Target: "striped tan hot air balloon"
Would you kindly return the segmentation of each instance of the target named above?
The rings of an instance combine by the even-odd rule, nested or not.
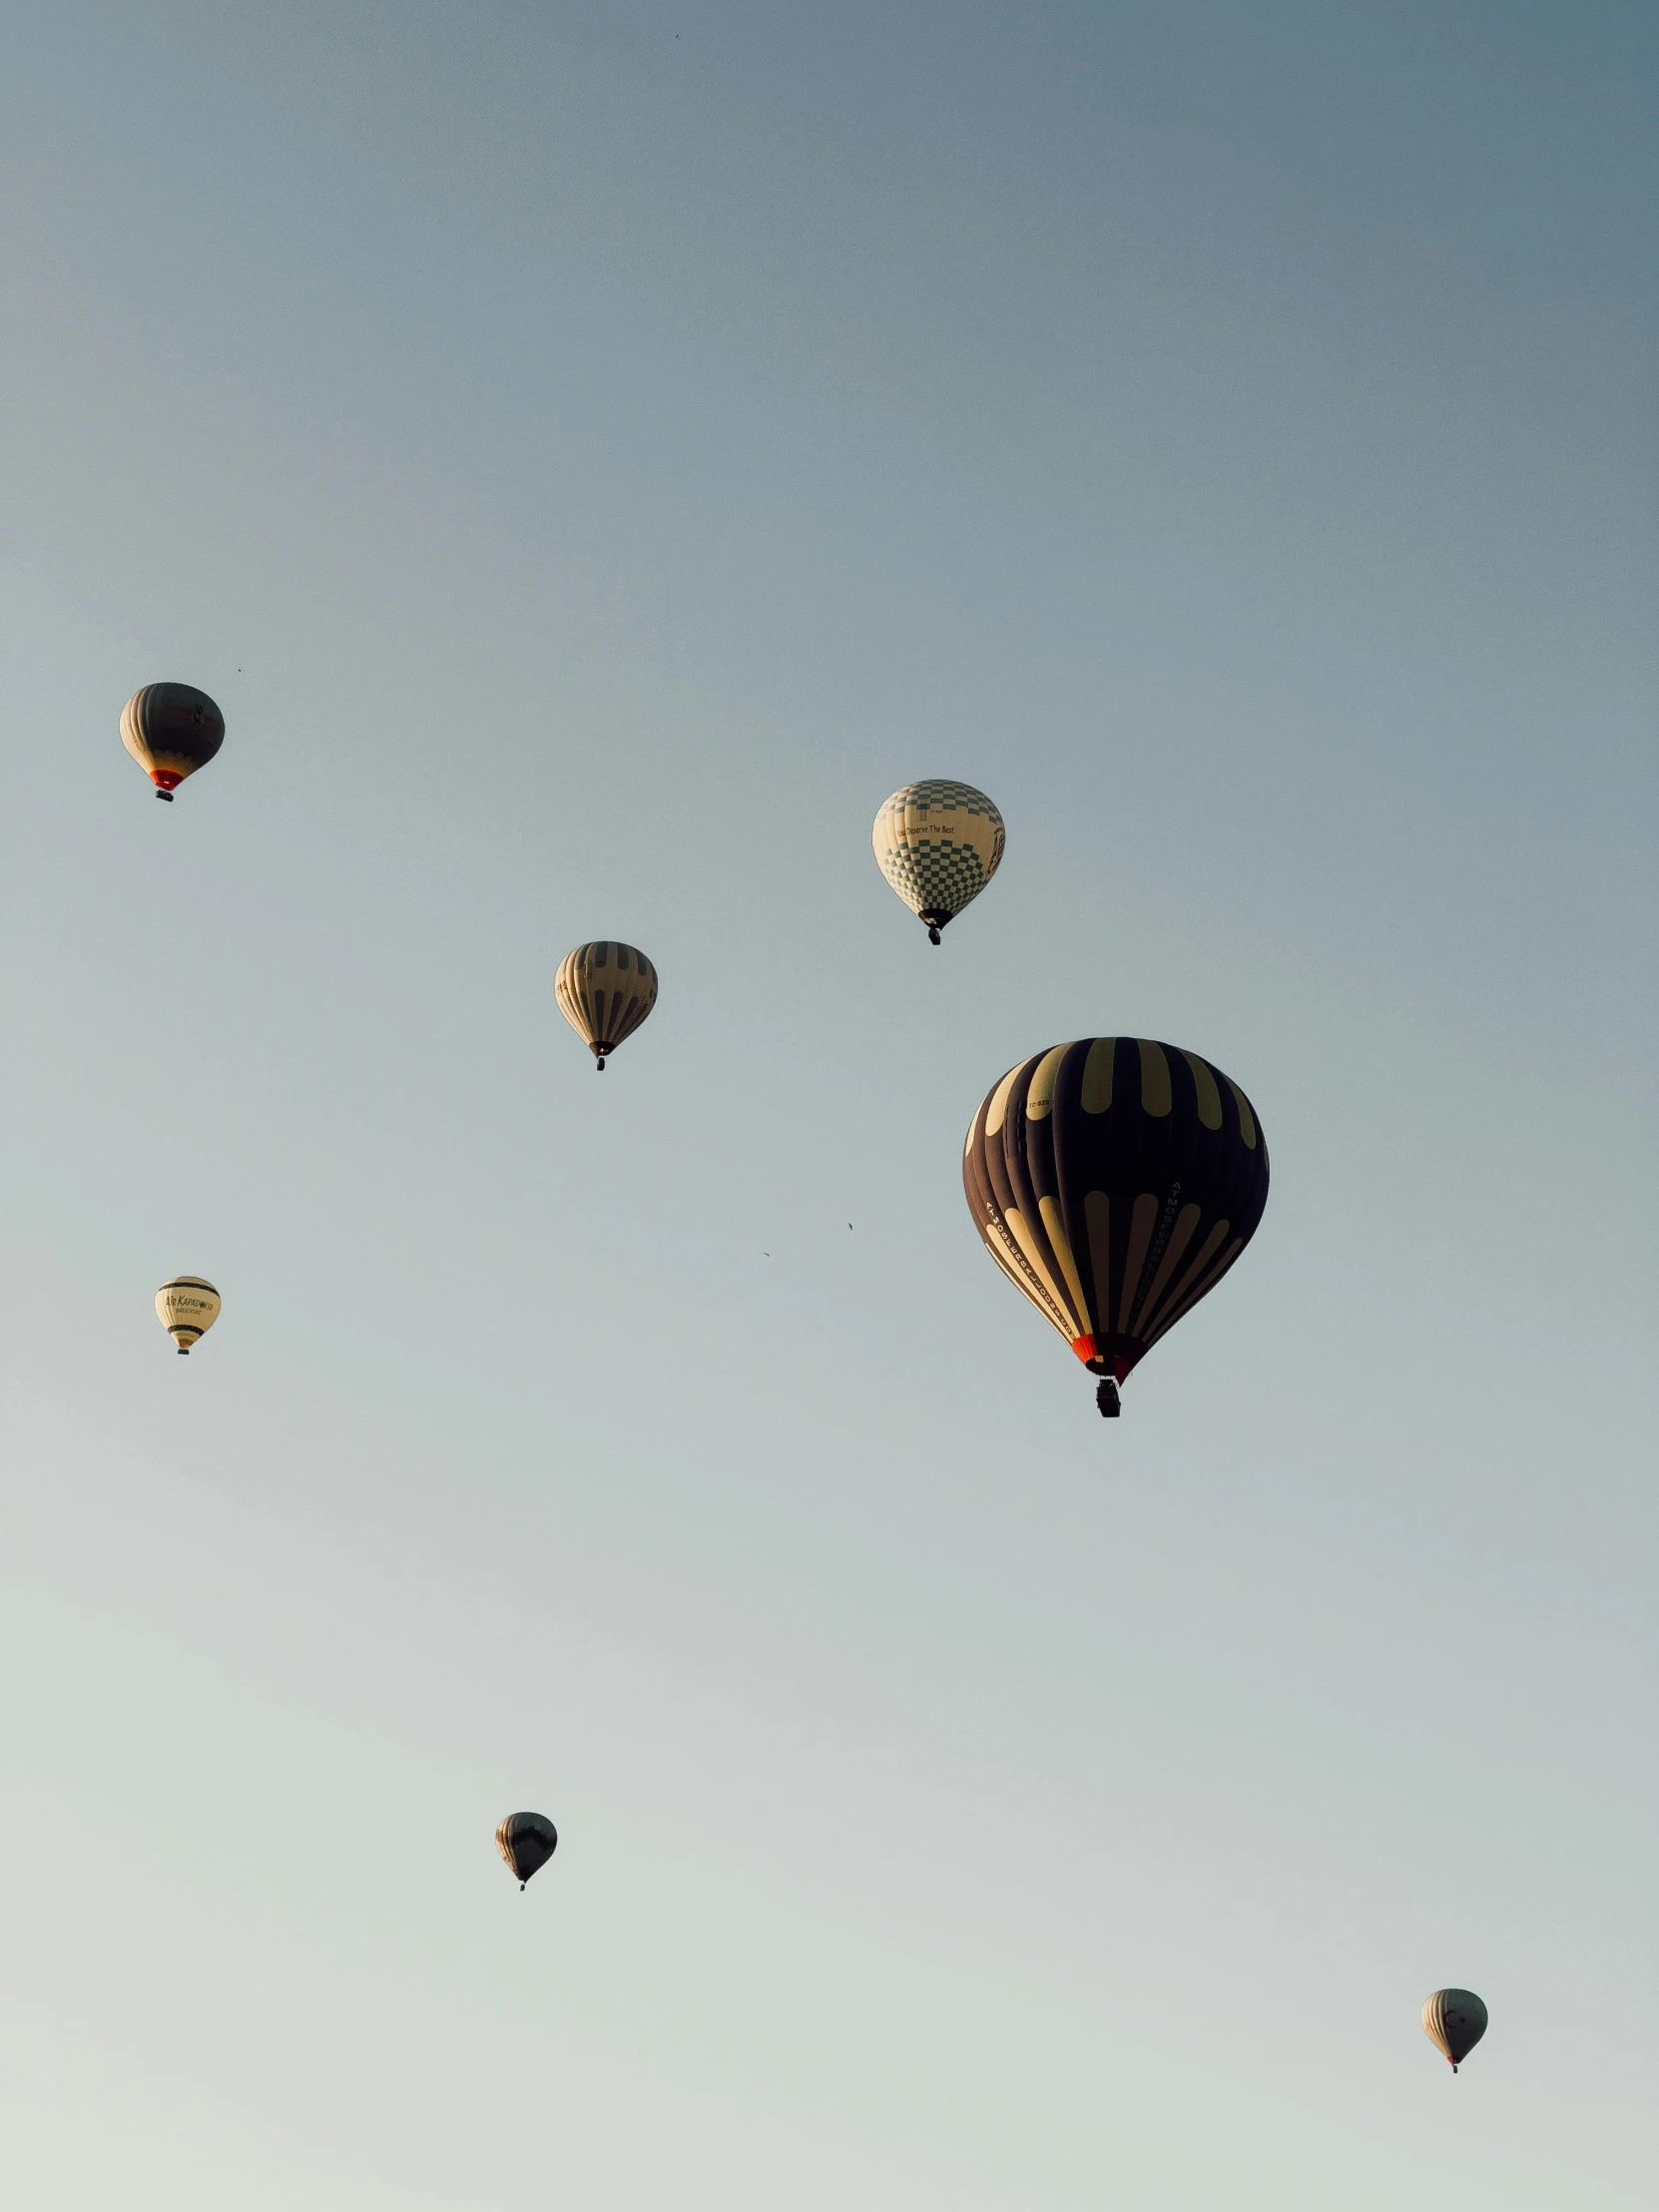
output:
[[[162,682],[143,687],[128,702],[121,717],[121,735],[126,749],[151,778],[160,799],[170,802],[178,785],[217,755],[225,738],[225,721],[219,708],[208,695],[186,684]]]
[[[498,1852],[524,1890],[529,1880],[553,1857],[558,1841],[555,1825],[544,1816],[533,1812],[521,1812],[508,1816],[495,1831]]]
[[[611,939],[580,944],[564,957],[555,980],[556,999],[566,1019],[590,1047],[602,1072],[607,1058],[649,1016],[658,996],[658,976],[650,959],[636,948]]]
[[[1095,1038],[1055,1046],[1010,1069],[982,1103],[968,1135],[963,1170],[966,1198],[983,1242],[1003,1271],[1101,1381],[1096,1398],[1105,1415],[1119,1411],[1118,1386],[1145,1353],[1221,1279],[1253,1236],[1265,1207],[1269,1176],[1266,1143],[1250,1102],[1236,1084],[1195,1054],[1144,1038]]]
[[[938,945],[942,928],[983,889],[1000,864],[1005,844],[1005,827],[995,804],[973,787],[947,778],[909,784],[893,794],[878,811],[872,830],[872,845],[877,862],[893,889],[927,927],[931,943]]]
[[[222,1307],[220,1295],[212,1284],[201,1278],[181,1276],[168,1281],[156,1294],[155,1307],[159,1319],[172,1338],[180,1355],[186,1355],[219,1317]]]
[[[1435,1991],[1424,2002],[1421,2017],[1424,2030],[1450,2064],[1453,2072],[1484,2034],[1488,2023],[1487,2009],[1481,1998],[1469,1990],[1447,1987]]]

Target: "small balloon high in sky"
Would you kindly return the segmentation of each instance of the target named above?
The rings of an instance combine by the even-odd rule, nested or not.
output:
[[[602,1073],[608,1056],[645,1021],[657,1001],[659,977],[651,960],[635,947],[613,940],[598,940],[576,946],[562,961],[555,980],[555,997],[566,1019],[589,1046]]]
[[[532,1877],[550,1861],[557,1847],[557,1832],[552,1820],[536,1812],[518,1812],[503,1819],[496,1832],[496,1844],[501,1857],[519,1883],[522,1892]]]
[[[1447,1987],[1435,1991],[1426,1999],[1422,2009],[1422,2023],[1425,2032],[1449,2062],[1454,2075],[1462,2061],[1483,2036],[1488,2023],[1487,2009],[1479,1995],[1465,1989]]]
[[[225,719],[216,703],[205,693],[182,683],[160,682],[143,687],[128,702],[121,717],[121,735],[126,749],[151,778],[160,799],[171,803],[178,785],[217,756],[226,735]]]
[[[173,1340],[180,1356],[187,1355],[218,1319],[222,1308],[220,1295],[211,1283],[202,1278],[179,1276],[169,1281],[156,1293],[155,1306],[158,1317]]]

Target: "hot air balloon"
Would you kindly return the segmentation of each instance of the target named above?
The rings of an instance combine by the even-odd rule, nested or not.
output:
[[[544,1816],[533,1812],[518,1812],[504,1819],[495,1833],[499,1852],[523,1890],[529,1881],[553,1856],[558,1840],[554,1824]]]
[[[171,803],[177,786],[216,756],[225,738],[225,721],[219,708],[207,694],[182,683],[162,682],[146,686],[131,697],[122,713],[121,732],[124,746],[155,783],[158,797]]]
[[[1096,1402],[1108,1417],[1120,1412],[1118,1387],[1145,1353],[1221,1279],[1253,1236],[1265,1207],[1269,1175],[1266,1143],[1251,1104],[1236,1084],[1193,1053],[1147,1039],[1096,1037],[1056,1046],[1010,1069],[982,1103],[968,1134],[963,1171],[966,1199],[984,1244],[1011,1281],[1057,1330],[1100,1382]]]
[[[181,1275],[168,1282],[156,1294],[155,1309],[164,1327],[172,1337],[181,1356],[186,1355],[219,1317],[223,1303],[215,1287],[204,1279]]]
[[[658,977],[651,960],[635,947],[608,939],[579,945],[566,955],[555,978],[556,999],[566,1019],[590,1047],[602,1072],[607,1058],[650,1014],[658,996]]]
[[[1424,2002],[1421,2015],[1424,2031],[1449,2062],[1454,2075],[1462,2061],[1483,2035],[1488,2023],[1487,2009],[1482,1999],[1471,1991],[1450,1987],[1436,1990]]]
[[[1001,861],[1005,842],[1004,823],[994,803],[972,786],[951,780],[927,780],[902,787],[883,804],[872,827],[872,844],[877,862],[893,889],[927,927],[930,942],[939,945],[941,929],[986,886]]]

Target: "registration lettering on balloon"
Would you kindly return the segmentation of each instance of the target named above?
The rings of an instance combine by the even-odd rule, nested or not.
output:
[[[1177,1214],[1182,1186],[1178,1179],[1173,1185],[1160,1216],[1156,1230],[1139,1278],[1131,1311],[1139,1312],[1164,1254]]]

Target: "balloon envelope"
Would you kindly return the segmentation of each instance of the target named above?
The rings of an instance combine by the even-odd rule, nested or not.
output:
[[[172,1338],[180,1354],[186,1355],[219,1317],[223,1303],[215,1287],[204,1279],[181,1276],[168,1282],[156,1293],[155,1306],[158,1317]]]
[[[496,1843],[501,1856],[523,1888],[536,1872],[550,1860],[557,1846],[557,1833],[553,1823],[544,1816],[533,1812],[521,1812],[508,1816],[496,1830]]]
[[[935,944],[940,929],[982,890],[1000,864],[1005,842],[1004,823],[994,803],[973,787],[953,780],[933,779],[908,785],[893,794],[877,813],[872,830],[872,846],[878,863],[892,888],[926,925]]]
[[[1487,2009],[1480,1997],[1469,1990],[1448,1987],[1434,1991],[1425,2001],[1421,2014],[1424,2031],[1447,2059],[1454,2071],[1485,2032],[1488,2022]]]
[[[602,1070],[606,1058],[649,1016],[658,996],[658,977],[652,962],[636,948],[613,940],[598,940],[575,947],[561,963],[555,981],[555,996],[566,1019],[589,1046]]]
[[[1055,1046],[1010,1070],[983,1101],[968,1134],[963,1169],[965,1195],[982,1240],[1002,1270],[1103,1382],[1102,1410],[1115,1410],[1115,1387],[1157,1341],[1221,1280],[1254,1234],[1266,1204],[1269,1172],[1265,1139],[1251,1104],[1236,1083],[1193,1053],[1146,1038],[1092,1038]]]
[[[208,695],[186,684],[163,682],[145,686],[128,701],[121,718],[121,735],[126,749],[151,778],[161,798],[170,800],[179,784],[217,755],[225,738],[225,721],[219,708]]]

